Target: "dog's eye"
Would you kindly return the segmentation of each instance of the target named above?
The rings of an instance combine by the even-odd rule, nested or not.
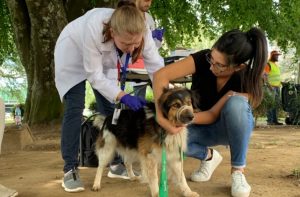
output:
[[[175,103],[171,105],[171,107],[176,108],[180,108],[182,106],[178,103]]]

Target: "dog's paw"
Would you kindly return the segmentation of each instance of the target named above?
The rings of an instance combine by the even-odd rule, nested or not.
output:
[[[199,197],[200,195],[196,192],[191,191],[187,193],[183,196],[188,197]]]
[[[92,189],[91,190],[95,192],[99,191],[101,188],[101,186],[99,185],[93,185]]]

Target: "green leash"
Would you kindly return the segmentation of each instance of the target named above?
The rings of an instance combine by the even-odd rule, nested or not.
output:
[[[159,197],[168,197],[168,184],[167,169],[167,165],[166,152],[165,145],[166,144],[162,143],[162,153],[161,170],[160,178],[159,193]]]

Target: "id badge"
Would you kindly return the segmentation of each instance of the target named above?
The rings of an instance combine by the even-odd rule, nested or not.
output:
[[[113,115],[112,122],[113,125],[117,125],[118,121],[121,111],[121,109],[119,108],[115,108],[114,111]]]

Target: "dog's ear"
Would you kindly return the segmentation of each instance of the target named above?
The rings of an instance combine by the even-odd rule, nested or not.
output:
[[[196,112],[201,111],[199,107],[200,107],[200,101],[201,103],[200,99],[201,99],[199,95],[196,91],[192,90],[189,90],[190,94],[191,94],[191,98],[194,111]]]
[[[170,93],[170,89],[166,87],[164,87],[163,90],[163,92],[158,100],[158,103],[160,108],[162,112],[164,117],[167,118],[167,116],[169,108],[167,102],[166,104],[168,96]]]

